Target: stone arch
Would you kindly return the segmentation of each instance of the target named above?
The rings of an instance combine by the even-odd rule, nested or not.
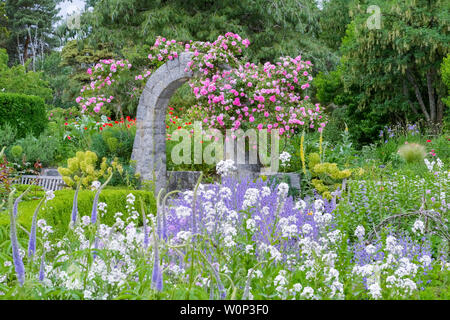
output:
[[[136,161],[136,173],[140,174],[141,180],[149,180],[154,181],[157,193],[161,189],[167,187],[166,152],[166,125],[165,120],[169,101],[172,96],[179,87],[193,76],[191,71],[185,71],[193,55],[191,52],[183,52],[175,59],[169,61],[160,67],[152,74],[148,80],[140,98],[136,118],[136,132],[131,159]]]

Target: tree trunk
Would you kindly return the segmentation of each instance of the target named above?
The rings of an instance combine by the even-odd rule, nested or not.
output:
[[[443,120],[443,115],[444,105],[441,96],[438,96],[437,103],[437,116],[436,121],[438,124],[442,124]]]
[[[430,110],[430,117],[432,122],[434,123],[438,122],[436,120],[436,107],[434,91],[433,85],[434,71],[433,69],[429,69],[426,74],[427,84],[428,93]]]
[[[418,115],[418,112],[416,107],[409,98],[409,95],[407,86],[406,81],[403,81],[403,93],[410,107],[414,113],[414,114]]]
[[[28,34],[27,37],[25,41],[24,49],[23,54],[23,64],[25,64],[28,58],[28,50],[30,39]]]
[[[408,80],[411,84],[412,85],[416,95],[416,97],[418,101],[422,111],[427,121],[430,122],[431,120],[430,116],[427,110],[425,105],[421,94],[420,89],[413,75],[409,69],[406,70],[406,75]]]

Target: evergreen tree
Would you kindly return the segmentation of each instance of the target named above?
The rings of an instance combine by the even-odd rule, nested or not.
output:
[[[336,51],[338,50],[344,37],[347,26],[351,21],[350,12],[350,6],[351,0],[327,0],[322,2],[322,10],[320,14],[320,39],[330,48]]]
[[[269,2],[265,0],[225,0],[221,1],[205,0],[120,0],[116,1],[88,1],[86,6],[92,6],[94,10],[83,15],[84,29],[92,44],[98,43],[107,44],[117,53],[121,54],[133,52],[145,57],[144,49],[154,44],[155,37],[160,35],[170,39],[210,41],[229,31],[237,33],[251,41],[250,54],[253,61],[271,61],[280,56],[289,55],[294,56],[301,54],[305,60],[311,60],[315,65],[316,70],[332,69],[338,61],[336,55],[320,42],[319,37],[320,30],[319,19],[320,12],[315,0],[275,0]],[[134,64],[131,57],[125,56]]]
[[[9,37],[9,31],[7,27],[8,25],[8,18],[6,14],[5,4],[4,0],[0,1],[0,47],[4,47]]]
[[[48,52],[55,46],[55,39],[52,35],[53,24],[58,20],[57,14],[58,10],[55,6],[62,0],[6,0],[5,6],[8,19],[8,26],[11,33],[8,45],[9,54],[12,62],[19,62],[24,65],[30,57],[33,59],[33,68],[35,68],[37,57],[43,58],[44,52]]]

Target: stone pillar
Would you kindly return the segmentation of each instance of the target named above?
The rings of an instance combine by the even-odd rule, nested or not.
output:
[[[165,120],[169,101],[171,97],[182,84],[192,77],[192,73],[184,71],[188,68],[187,64],[191,60],[193,53],[187,52],[182,52],[177,59],[169,61],[156,70],[150,77],[147,82],[139,101],[137,112],[136,125],[137,129],[131,159],[136,161],[136,171],[140,176],[142,181],[154,181],[157,193],[162,188],[167,188],[166,151],[166,127]]]

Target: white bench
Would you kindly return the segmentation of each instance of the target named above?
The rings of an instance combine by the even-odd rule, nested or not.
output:
[[[42,186],[44,190],[50,190],[54,191],[63,189],[65,185],[64,181],[63,181],[61,176],[47,176],[27,175],[22,175],[15,180],[14,183],[30,185],[33,184],[40,186]]]

